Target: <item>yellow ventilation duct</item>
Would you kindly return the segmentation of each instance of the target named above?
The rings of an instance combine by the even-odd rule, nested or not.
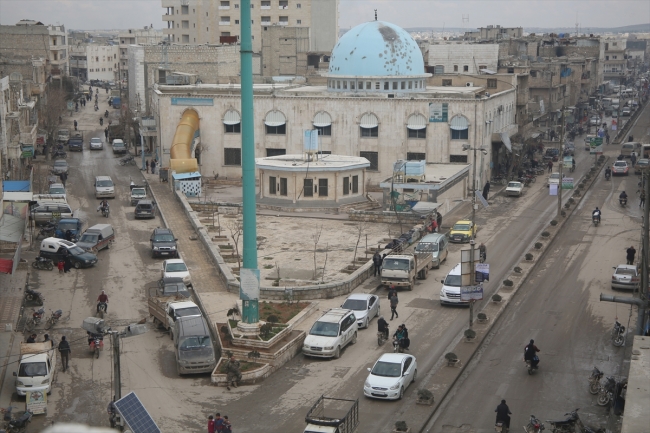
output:
[[[198,171],[198,164],[196,159],[191,157],[191,148],[195,133],[199,128],[199,117],[197,111],[189,109],[184,112],[176,130],[170,150],[170,168],[177,173],[186,173]]]

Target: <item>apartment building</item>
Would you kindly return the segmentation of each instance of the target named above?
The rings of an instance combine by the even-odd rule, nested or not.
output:
[[[615,84],[620,84],[624,83],[628,72],[626,58],[626,48],[627,38],[617,37],[609,37],[601,39],[601,43],[604,47],[603,77],[605,81],[610,81]]]
[[[161,43],[164,37],[162,32],[146,26],[144,29],[130,29],[120,31],[118,35],[119,45],[119,61],[118,68],[121,80],[128,80],[128,47],[131,45],[157,45]]]
[[[306,27],[310,29],[310,39],[309,52],[331,52],[338,38],[338,22],[339,0],[251,0],[252,43],[254,52],[259,53],[262,48],[262,39],[269,26],[276,25],[298,27]],[[168,36],[169,42],[177,44],[216,44],[237,42],[240,35],[240,0],[162,0],[162,7],[166,9],[162,19],[167,23],[167,27],[162,30]]]

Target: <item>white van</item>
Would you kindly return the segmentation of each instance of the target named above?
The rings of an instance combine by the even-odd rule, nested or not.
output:
[[[110,176],[96,176],[94,185],[95,187],[95,194],[97,199],[106,198],[115,198],[115,186]]]
[[[356,318],[352,310],[335,308],[328,311],[319,319],[313,325],[304,341],[302,350],[304,355],[308,356],[328,358],[339,358],[342,349],[349,344],[355,344],[357,340],[357,333],[358,327],[356,323]]]
[[[416,252],[432,252],[432,261],[431,266],[435,268],[439,268],[441,263],[447,258],[448,252],[448,240],[445,234],[438,233],[434,233],[426,235],[422,238],[416,247]]]
[[[447,304],[460,305],[465,305],[470,303],[467,301],[461,301],[460,289],[461,287],[461,264],[459,263],[449,272],[443,281],[442,288],[440,292],[440,301],[441,305]]]
[[[641,143],[637,142],[626,142],[622,144],[621,148],[621,152],[620,154],[627,158],[631,157],[632,152],[636,152],[637,156],[637,159],[641,152]]]

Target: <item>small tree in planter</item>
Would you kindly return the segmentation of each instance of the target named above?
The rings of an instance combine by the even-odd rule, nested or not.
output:
[[[404,421],[396,421],[395,424],[395,431],[398,432],[407,432],[410,430],[409,429],[406,422]]]
[[[541,234],[542,237],[546,238],[550,237],[550,233],[547,231],[543,231]]]
[[[560,213],[562,217],[565,217],[566,215],[566,211],[562,210]]]
[[[557,220],[553,220],[549,223],[553,226],[555,226],[559,223],[558,222]]]
[[[417,398],[416,403],[419,404],[423,404],[430,405],[434,403],[434,396],[432,392],[426,389],[418,389],[417,394]]]
[[[536,242],[534,246],[535,246],[535,249],[541,249],[543,246],[544,245],[540,242]]]
[[[507,279],[503,281],[503,285],[506,287],[512,287],[514,284],[512,280],[508,279]]]
[[[578,190],[574,191],[573,196],[575,197],[579,197],[581,195],[580,191],[576,191]]]
[[[459,365],[460,360],[458,359],[457,355],[451,352],[445,354],[445,358],[447,361],[447,365],[451,367],[453,367]]]
[[[517,266],[513,269],[515,273],[520,273],[522,272],[522,268],[521,268]]]
[[[486,323],[488,322],[488,318],[486,314],[484,313],[478,313],[477,318],[478,323]]]
[[[572,203],[566,202],[568,203],[565,203],[564,207],[567,209],[569,209],[571,204]]]
[[[533,259],[533,254],[529,253],[528,252],[525,256],[525,259],[528,261],[532,261]]]
[[[494,294],[491,299],[492,299],[492,301],[496,303],[500,303],[502,301],[502,297],[498,294]]]
[[[464,335],[465,337],[467,342],[473,342],[476,337],[476,333],[473,329],[469,328],[471,329],[467,329],[464,331]]]

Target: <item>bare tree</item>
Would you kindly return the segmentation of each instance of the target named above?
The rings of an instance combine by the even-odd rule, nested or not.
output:
[[[63,89],[50,86],[48,86],[45,97],[40,100],[39,109],[39,117],[41,128],[45,130],[50,141],[50,143],[54,142],[56,133],[59,127],[61,116],[65,113],[66,107],[66,93]]]
[[[228,224],[228,228],[231,234],[231,236],[234,242],[235,253],[236,253],[239,267],[241,270],[241,258],[239,252],[239,247],[238,242],[241,235],[243,231],[243,226],[241,221],[237,220],[234,220]]]
[[[313,279],[317,281],[317,261],[316,263],[317,255],[316,257],[317,249],[317,245],[320,239],[322,232],[323,227],[321,224],[321,227],[316,231],[312,234],[311,238],[314,243],[313,256],[314,268]]]
[[[357,234],[358,235],[354,252],[353,264],[356,264],[356,257],[360,240],[363,234],[366,230],[366,223],[362,221],[359,223],[356,228]]]
[[[321,282],[324,282],[325,271],[328,257],[328,243],[326,244],[325,253],[325,258],[322,275],[321,280]]]

